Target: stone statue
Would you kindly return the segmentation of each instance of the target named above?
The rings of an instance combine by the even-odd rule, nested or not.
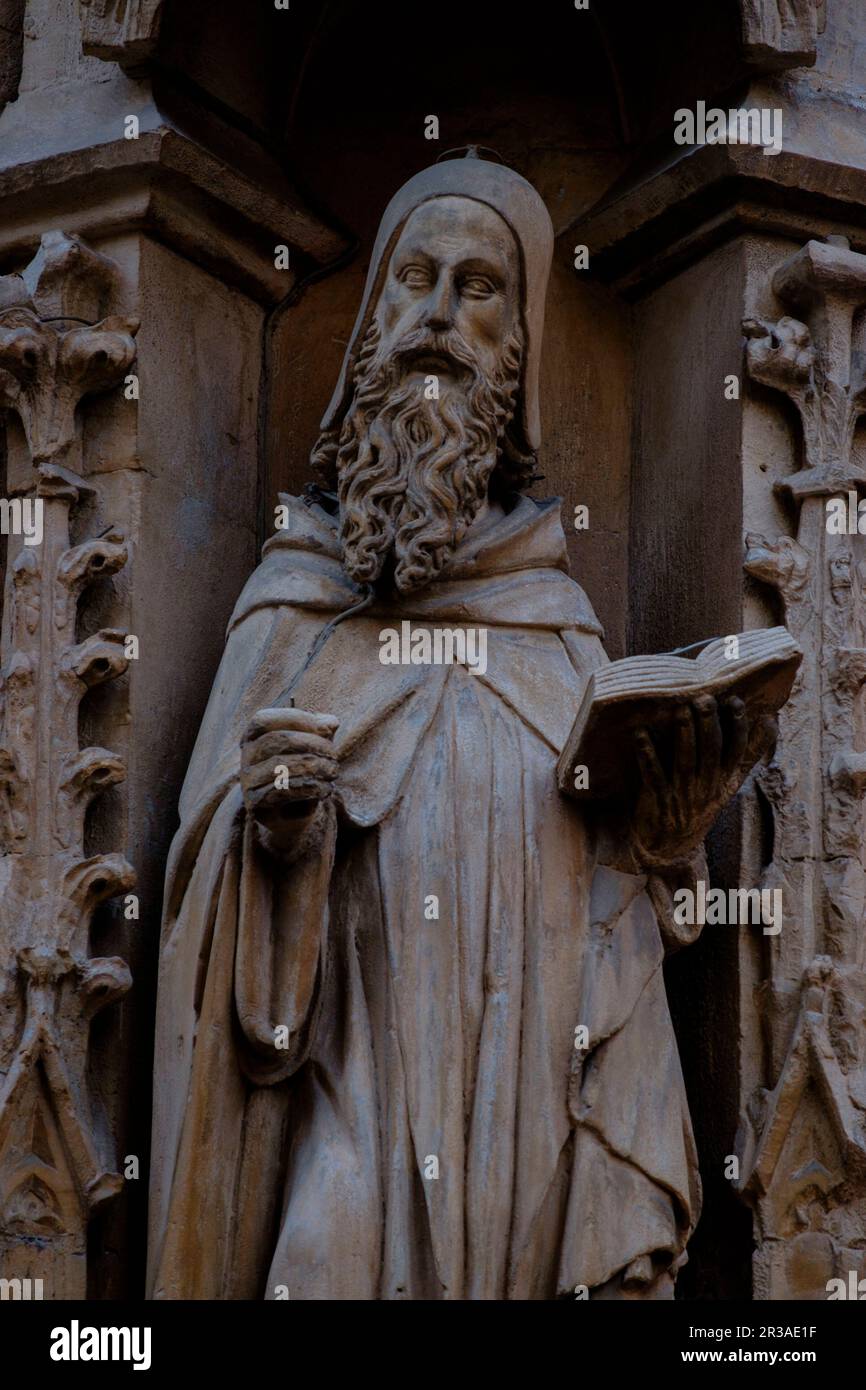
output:
[[[533,187],[508,167],[473,157],[444,161],[410,179],[383,217],[357,322],[313,458],[327,485],[281,501],[286,515],[235,607],[224,655],[183,790],[167,880],[158,998],[149,1290],[154,1298],[431,1299],[670,1298],[701,1203],[696,1156],[662,974],[665,945],[682,945],[699,930],[676,924],[671,893],[703,873],[701,843],[733,784],[730,767],[765,753],[772,722],[708,697],[682,705],[673,765],[662,771],[646,730],[640,736],[644,785],[627,816],[584,810],[558,791],[555,770],[590,674],[606,662],[600,626],[582,589],[569,577],[559,503],[526,497],[540,441],[538,383],[546,285],[554,237],[548,213]],[[454,660],[473,632],[485,634],[483,663]],[[385,656],[383,633],[399,633],[402,656]]]

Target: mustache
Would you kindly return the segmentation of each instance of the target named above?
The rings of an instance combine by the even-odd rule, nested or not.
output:
[[[389,356],[396,363],[404,366],[412,365],[415,360],[422,357],[440,358],[447,364],[478,374],[479,370],[478,357],[457,329],[435,330],[420,328],[407,333],[391,350]]]
[[[431,374],[435,374],[436,365],[440,363],[463,379],[462,384],[478,382],[484,374],[476,354],[457,329],[435,330],[422,326],[406,332],[397,342],[386,347],[380,345],[375,353],[360,362],[355,382],[356,391],[354,404],[360,409],[364,407],[368,390],[394,387],[418,361],[428,358]]]
[[[424,368],[423,357],[444,357],[457,381],[443,392],[439,407],[446,417],[465,402],[471,442],[480,442],[476,428],[492,403],[496,436],[500,446],[496,467],[501,483],[508,490],[523,489],[536,479],[535,456],[521,452],[506,432],[519,398],[524,342],[522,326],[517,323],[505,337],[498,361],[489,368],[454,326],[444,330],[422,325],[405,333],[397,342],[384,347],[380,326],[374,317],[363,339],[350,374],[352,397],[341,420],[321,433],[309,457],[313,468],[332,490],[339,490],[341,469],[349,462],[360,463],[356,453],[364,452],[362,435],[375,424],[375,416],[390,405],[407,404],[406,391],[418,392],[408,379],[410,363],[417,371]],[[428,369],[434,376],[437,370],[431,363]]]

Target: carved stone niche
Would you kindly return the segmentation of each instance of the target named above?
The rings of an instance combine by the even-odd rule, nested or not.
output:
[[[132,979],[123,959],[91,955],[91,921],[98,902],[133,887],[134,871],[119,854],[84,854],[84,824],[89,803],[125,775],[121,760],[105,749],[79,746],[78,707],[90,687],[120,675],[127,667],[123,632],[106,628],[79,642],[76,633],[79,599],[88,586],[123,567],[128,557],[125,539],[115,530],[71,546],[68,517],[83,494],[96,490],[81,476],[81,398],[119,383],[135,357],[136,320],[101,316],[114,284],[114,265],[75,238],[50,232],[24,273],[0,278],[0,406],[19,415],[34,468],[33,493],[23,502],[42,523],[29,536],[10,536],[0,664],[0,1276],[9,1279],[42,1278],[44,1298],[81,1298],[87,1291],[87,1230],[91,1212],[121,1189],[109,1133],[87,1075],[90,1018],[127,991]]]

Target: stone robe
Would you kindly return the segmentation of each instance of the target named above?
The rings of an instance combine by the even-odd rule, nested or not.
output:
[[[558,504],[521,499],[505,519],[462,544],[441,578],[425,592],[337,625],[293,693],[296,706],[339,717],[340,776],[323,845],[289,865],[260,848],[245,817],[238,777],[241,732],[256,709],[280,704],[322,627],[360,597],[342,570],[335,521],[318,507],[287,498],[291,526],[270,541],[233,614],[225,652],[185,784],[167,882],[159,980],[149,1290],[163,1298],[419,1299],[530,1299],[572,1295],[576,1285],[600,1286],[641,1255],[653,1254],[657,1269],[678,1260],[696,1218],[699,1192],[693,1140],[662,977],[663,941],[645,877],[603,865],[581,810],[557,791],[554,768],[591,670],[605,660],[599,625],[582,590],[569,578]],[[487,627],[488,667],[381,665],[379,632],[407,618],[417,625]],[[587,1057],[574,1048],[579,1023],[590,1030]],[[424,916],[431,895],[438,897],[438,920]],[[288,1029],[288,1048],[274,1047],[279,1026]]]

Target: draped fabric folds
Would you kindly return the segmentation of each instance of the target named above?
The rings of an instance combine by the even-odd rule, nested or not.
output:
[[[340,778],[321,843],[293,863],[277,863],[259,846],[244,813],[238,780],[240,734],[256,709],[280,704],[325,624],[360,598],[342,571],[333,520],[319,508],[285,497],[291,525],[270,542],[233,615],[225,653],[186,780],[168,874],[159,977],[149,1287],[156,1298],[445,1299],[551,1298],[602,1284],[644,1254],[661,1266],[679,1258],[697,1215],[700,1188],[683,1084],[661,976],[662,940],[644,878],[600,864],[582,816],[556,789],[554,768],[591,669],[606,660],[592,609],[567,572],[558,505],[521,500],[502,522],[464,543],[437,584],[397,608],[373,607],[337,626],[294,690],[295,705],[339,717]],[[488,629],[487,667],[382,665],[378,633],[408,618],[414,626],[468,625]],[[589,1029],[589,1056],[575,1052],[575,1027]]]

